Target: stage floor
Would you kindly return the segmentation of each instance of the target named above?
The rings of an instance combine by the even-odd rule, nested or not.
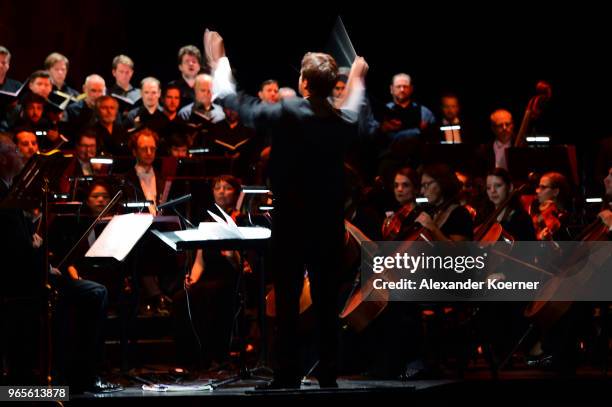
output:
[[[144,373],[140,376],[123,377],[119,380],[125,385],[124,391],[102,395],[85,394],[72,396],[70,405],[157,405],[180,406],[240,404],[266,402],[288,404],[332,402],[347,407],[344,403],[375,403],[376,407],[385,402],[420,403],[467,403],[471,406],[517,405],[521,407],[533,405],[544,406],[612,406],[612,377],[601,370],[592,369],[580,371],[576,376],[563,378],[551,372],[524,370],[503,371],[495,381],[489,371],[483,370],[471,371],[462,379],[415,380],[411,381],[389,380],[374,380],[361,377],[343,377],[338,380],[339,389],[320,389],[315,380],[305,382],[299,390],[256,391],[254,386],[265,382],[254,379],[243,380],[202,391],[175,391],[159,392],[143,390],[142,385],[145,381],[169,385],[176,384],[173,375]],[[213,377],[204,375],[196,379],[178,380],[182,386],[201,386],[227,379],[230,375],[226,372]]]

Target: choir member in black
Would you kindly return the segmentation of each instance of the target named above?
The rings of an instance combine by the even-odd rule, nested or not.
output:
[[[38,131],[40,135],[49,127],[49,123],[44,117],[44,110],[47,102],[41,95],[30,93],[25,96],[21,104],[22,107],[19,119],[15,122],[15,127],[31,127],[35,132]]]
[[[319,362],[317,376],[321,387],[336,387],[337,361],[339,271],[341,267],[344,237],[342,188],[337,185],[343,185],[343,148],[345,139],[356,133],[357,111],[362,99],[367,65],[361,57],[354,64],[354,77],[345,109],[335,109],[328,99],[336,82],[337,64],[330,55],[318,53],[307,53],[302,60],[299,88],[304,98],[288,99],[276,104],[261,103],[258,99],[244,95],[237,96],[231,83],[231,68],[225,56],[222,38],[216,33],[208,31],[205,35],[205,47],[215,69],[215,83],[220,94],[226,94],[225,106],[237,111],[245,125],[270,131],[272,135],[272,146],[270,178],[275,199],[272,227],[272,277],[275,285],[278,335],[278,359],[280,365],[269,388],[299,388],[301,378],[304,373],[300,367],[296,344],[299,340],[298,331],[299,300],[304,278],[304,266],[308,266],[313,306],[319,329]]]
[[[168,155],[172,157],[179,158],[185,158],[189,157],[189,151],[188,142],[185,136],[180,134],[175,133],[172,134],[168,143]]]
[[[49,72],[53,86],[53,91],[58,91],[69,96],[78,96],[79,92],[67,85],[66,81],[69,65],[69,61],[67,57],[57,52],[53,52],[47,56],[44,62],[44,68]]]
[[[509,204],[498,216],[497,220],[505,230],[517,241],[535,241],[535,232],[531,218],[523,208],[517,196]],[[503,202],[510,196],[514,188],[508,171],[502,168],[497,168],[487,174],[486,183],[486,191],[490,204],[480,212],[476,223],[478,224],[488,218],[488,215],[495,211],[499,206]]]
[[[163,137],[169,144],[172,135],[177,134],[182,136],[186,136],[188,129],[187,122],[180,117],[178,113],[181,105],[181,89],[175,85],[167,85],[162,97],[162,107],[164,113],[168,119],[168,121],[163,131]]]
[[[15,93],[21,88],[21,83],[6,76],[10,68],[11,56],[10,51],[4,46],[0,45],[0,91]],[[9,97],[8,95],[0,94],[0,131],[7,131],[9,126],[7,114],[15,109],[18,99],[15,97]]]
[[[216,137],[219,127],[225,118],[225,115],[222,107],[212,101],[212,88],[213,84],[211,76],[206,74],[199,74],[195,79],[194,91],[195,93],[195,101],[181,108],[179,112],[179,117],[189,124],[190,127],[196,129],[196,132],[189,132],[191,137],[190,146],[206,147],[210,147]]]
[[[115,79],[115,82],[108,91],[108,95],[115,95],[127,99],[135,104],[141,97],[141,90],[132,86],[131,81],[134,71],[134,62],[128,55],[119,55],[114,57],[112,63],[112,74]],[[127,115],[128,111],[121,111],[121,116],[123,117]],[[128,102],[125,106],[131,106]]]
[[[421,191],[428,201],[434,207],[433,216],[424,211],[415,220],[430,232],[434,240],[443,241],[464,241],[471,240],[473,236],[473,223],[472,218],[468,210],[458,203],[458,194],[460,190],[459,180],[446,164],[432,164],[424,167],[421,179]]]
[[[181,73],[181,78],[170,82],[169,85],[178,86],[181,91],[181,102],[180,107],[182,108],[195,101],[194,89],[196,77],[201,71],[201,66],[202,56],[200,50],[196,47],[192,45],[186,45],[181,48],[178,53],[178,68]]]
[[[22,102],[24,98],[30,94],[34,94],[38,95],[47,101],[52,90],[52,85],[49,73],[43,70],[39,70],[32,73],[28,79],[28,87],[26,91],[21,91],[17,98],[8,98],[7,100],[9,104],[6,108],[4,116],[5,117],[3,127],[6,129],[11,129],[15,127],[18,122],[22,117],[22,113],[24,109]],[[16,105],[15,101],[19,101]]]
[[[70,105],[66,110],[66,115],[68,138],[74,139],[79,132],[94,125],[95,121],[95,104],[98,98],[104,95],[106,90],[104,78],[96,74],[92,74],[87,77],[83,86],[83,90],[86,95],[84,99]]]
[[[279,102],[280,98],[278,80],[270,79],[265,81],[261,83],[260,89],[258,93],[259,98],[264,102],[273,104]]]
[[[110,96],[102,96],[96,100],[96,122],[92,129],[96,135],[98,145],[98,149],[101,153],[109,155],[122,156],[130,155],[130,151],[128,147],[128,135],[121,124],[118,117],[119,105],[118,101],[114,98]]]
[[[41,96],[47,100],[52,91],[53,87],[50,75],[47,71],[39,70],[31,74],[28,80],[28,87],[29,91],[36,94]]]
[[[17,145],[18,151],[22,157],[23,163],[27,162],[31,157],[39,151],[38,139],[35,134],[34,131],[28,128],[22,128],[20,129],[16,129],[15,136],[15,141]]]
[[[173,311],[178,359],[180,364],[194,368],[208,368],[215,367],[227,361],[229,354],[229,349],[236,297],[237,280],[239,273],[251,271],[249,265],[242,260],[239,252],[232,250],[219,250],[199,249],[196,253],[194,264],[189,274],[185,276],[185,291],[181,290],[173,298]],[[223,175],[213,179],[214,202],[235,220],[239,214],[235,207],[242,187],[238,179],[229,175]],[[186,295],[189,295],[191,310],[191,322],[190,318]],[[195,333],[190,326],[192,322],[195,328]],[[200,345],[196,339],[196,333],[199,338]],[[212,220],[205,217],[205,221]],[[201,358],[193,357],[197,355]]]
[[[141,82],[141,86],[142,106],[131,110],[128,114],[126,125],[129,133],[141,129],[147,128],[159,135],[162,140],[165,138],[165,131],[168,124],[168,118],[162,111],[160,104],[161,90],[159,81],[155,78],[151,77],[146,77]]]
[[[257,159],[259,153],[255,141],[255,131],[243,125],[240,120],[238,113],[228,108],[224,108],[225,121],[220,122],[211,144],[213,152],[224,156],[231,160],[231,173],[245,181],[248,185],[252,178],[252,169]]]

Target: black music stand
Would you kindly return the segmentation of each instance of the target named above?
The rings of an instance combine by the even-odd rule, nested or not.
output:
[[[553,145],[555,146],[535,147],[513,147],[506,149],[506,155],[509,170],[513,179],[518,180],[528,180],[530,172],[534,171],[541,174],[551,171],[555,171],[565,175],[571,180],[574,186],[580,185],[577,166],[576,150],[574,145]]]
[[[263,252],[269,243],[269,237],[253,238],[238,237],[231,232],[222,237],[217,229],[214,236],[198,229],[176,232],[168,232],[152,231],[155,235],[172,248],[177,251],[200,249],[235,250],[245,251],[251,249]],[[251,379],[260,380],[271,380],[268,378],[255,375],[254,372],[261,370],[271,370],[262,365],[251,369],[247,368],[246,359],[246,349],[243,330],[244,325],[245,293],[244,277],[242,271],[239,275],[238,293],[239,307],[237,319],[239,327],[239,336],[240,348],[238,373],[228,378],[210,385],[215,389],[238,381]],[[263,270],[263,256],[260,255],[259,269],[260,275],[260,288],[259,309],[260,325],[265,317],[265,305],[261,304],[266,300],[263,296],[265,288],[265,282]],[[267,339],[264,333],[266,328],[261,324],[262,341],[260,360],[266,360],[261,357],[267,357]],[[244,231],[255,230],[265,231],[270,229],[259,227],[245,227],[237,229]],[[220,226],[212,222],[205,222],[215,226]]]
[[[43,252],[43,263],[41,273],[42,292],[45,299],[42,312],[45,317],[41,319],[41,354],[40,367],[41,383],[47,385],[51,384],[51,321],[53,309],[52,294],[52,288],[49,282],[49,273],[50,269],[48,243],[48,223],[49,197],[51,193],[51,184],[53,180],[58,180],[70,163],[71,158],[66,157],[57,150],[47,154],[38,154],[31,157],[14,181],[7,196],[0,204],[0,208],[9,208],[30,209],[41,208],[41,236],[43,240],[42,248]]]
[[[139,214],[131,213],[123,215],[116,215],[110,220],[85,256],[85,260],[106,266],[124,263],[131,269],[138,269],[136,262],[142,258],[141,254],[151,251],[152,238],[147,235],[146,231],[157,232],[166,232],[181,229],[181,223],[178,216],[154,216],[147,213]],[[121,353],[121,371],[127,371],[129,363],[129,345],[131,333],[132,321],[136,314],[136,308],[138,304],[137,297],[130,295],[130,300],[124,304],[125,308],[121,313],[122,319],[120,343]],[[137,223],[128,222],[123,226],[115,228],[117,222],[132,217]],[[128,279],[138,278],[133,273],[127,273]],[[136,255],[128,257],[134,251]]]
[[[482,174],[486,171],[486,164],[481,155],[481,148],[475,145],[466,143],[448,144],[442,144],[426,143],[421,146],[421,160],[423,165],[438,163],[446,163],[454,169],[474,176]]]

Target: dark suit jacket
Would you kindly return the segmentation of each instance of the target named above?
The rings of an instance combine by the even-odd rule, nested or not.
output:
[[[146,200],[144,193],[134,167],[131,167],[129,171],[125,174],[125,178],[126,184],[124,187],[124,197],[128,197],[129,201],[142,201]],[[161,196],[163,192],[164,184],[162,177],[159,171],[154,170],[155,174],[156,182],[156,190],[157,194],[155,203],[158,204]]]
[[[41,285],[41,267],[36,251],[32,246],[32,235],[34,231],[31,222],[25,218],[23,210],[19,208],[0,209],[0,259],[2,259],[2,284],[0,284],[0,296],[27,295],[33,294],[39,290]],[[0,180],[0,202],[8,195],[8,187]]]
[[[276,104],[259,103],[257,99],[243,95],[231,95],[222,102],[228,107],[239,112],[242,122],[247,126],[256,128],[260,134],[266,133],[272,136],[272,150],[270,160],[270,177],[275,197],[281,201],[283,209],[296,209],[316,213],[320,216],[336,216],[340,206],[340,220],[343,200],[343,154],[348,139],[357,135],[357,116],[333,108],[326,98],[311,97],[307,99],[297,98],[286,99]]]

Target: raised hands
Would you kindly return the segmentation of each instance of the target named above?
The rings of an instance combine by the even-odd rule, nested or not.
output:
[[[204,45],[204,49],[206,56],[207,62],[213,72],[220,58],[225,57],[225,51],[223,39],[218,32],[206,29],[203,38]]]

